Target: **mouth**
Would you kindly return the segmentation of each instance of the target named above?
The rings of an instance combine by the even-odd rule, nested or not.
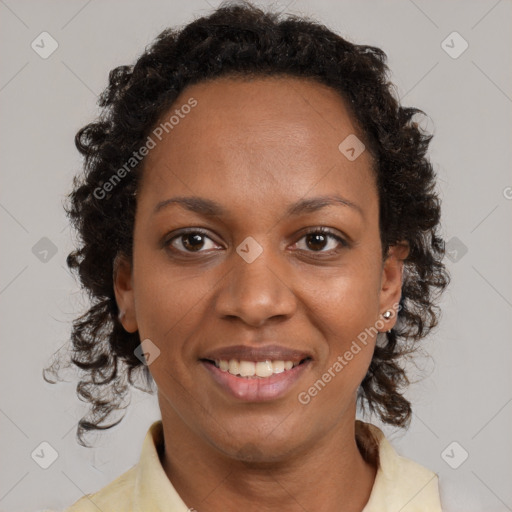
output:
[[[299,361],[283,360],[273,360],[255,361],[232,359],[218,359],[214,360],[206,359],[202,359],[203,362],[213,365],[223,372],[227,372],[231,375],[248,379],[253,378],[267,379],[274,375],[282,374],[312,359],[307,356]]]
[[[312,361],[311,357],[306,357],[297,361],[287,360],[275,360],[267,359],[263,361],[255,361],[232,359],[200,359],[200,361],[215,385],[223,394],[240,401],[251,402],[262,402],[274,400],[284,397],[290,393],[297,382],[307,371]]]

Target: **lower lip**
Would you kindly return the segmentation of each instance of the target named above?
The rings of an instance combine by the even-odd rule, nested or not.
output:
[[[254,402],[275,400],[287,394],[295,383],[306,370],[311,360],[307,360],[300,364],[294,367],[290,370],[264,378],[256,377],[241,377],[222,370],[211,363],[202,360],[203,366],[207,369],[210,374],[223,390],[235,398],[241,400]]]

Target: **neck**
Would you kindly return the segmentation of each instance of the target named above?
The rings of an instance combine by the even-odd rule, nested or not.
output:
[[[174,412],[162,411],[165,447],[162,459],[162,465],[170,481],[187,506],[198,511],[221,512],[238,510],[257,511],[302,512],[306,510],[321,510],[325,512],[360,512],[368,501],[376,474],[376,467],[364,460],[357,447],[355,431],[355,416],[341,422],[337,427],[315,442],[312,446],[295,450],[294,454],[279,461],[265,462],[247,462],[228,457],[189,429]]]

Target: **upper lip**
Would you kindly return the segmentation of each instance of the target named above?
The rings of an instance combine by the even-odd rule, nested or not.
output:
[[[277,345],[268,345],[259,347],[255,347],[244,345],[234,345],[220,348],[212,351],[205,355],[202,359],[213,360],[230,360],[232,359],[250,361],[257,361],[276,360],[291,361],[297,363],[304,359],[311,358],[310,353]]]

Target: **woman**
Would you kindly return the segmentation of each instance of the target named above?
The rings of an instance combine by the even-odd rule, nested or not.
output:
[[[433,169],[426,156],[430,136],[421,132],[412,117],[422,111],[399,106],[388,82],[384,53],[378,48],[352,44],[319,24],[299,18],[277,16],[244,4],[222,7],[178,30],[165,30],[134,65],[115,68],[100,101],[102,117],[78,131],[76,143],[85,160],[83,176],[77,177],[68,212],[80,236],[80,245],[67,259],[94,301],[89,311],[75,322],[72,335],[74,363],[84,372],[77,393],[92,405],[90,414],[79,423],[78,434],[83,443],[86,431],[109,428],[121,420],[111,418],[123,405],[130,387],[144,377],[156,383],[162,419],[149,428],[138,464],[100,491],[79,500],[68,511],[239,511],[441,511],[436,474],[398,455],[375,425],[356,420],[357,404],[377,414],[385,423],[407,428],[412,407],[402,393],[407,382],[402,360],[437,322],[436,298],[449,282],[442,261],[444,248],[438,233],[440,212]]]

